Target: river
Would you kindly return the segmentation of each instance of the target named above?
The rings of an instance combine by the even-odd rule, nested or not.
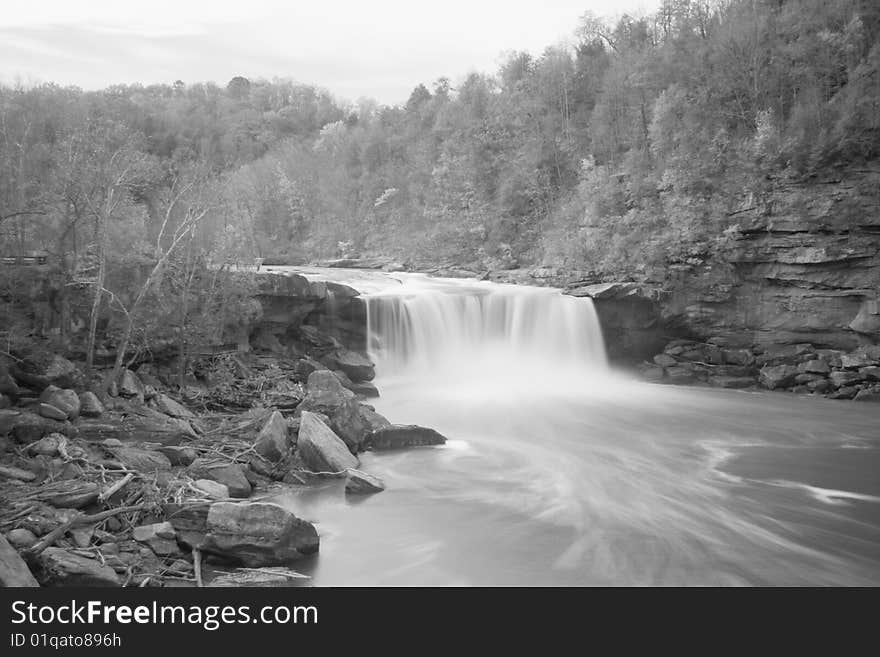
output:
[[[608,367],[591,301],[566,297],[553,290],[400,274],[379,285],[365,285],[370,311],[370,349],[377,364],[378,410],[394,422],[429,425],[449,437],[446,446],[360,455],[363,469],[384,479],[387,491],[363,498],[345,497],[341,482],[284,496],[282,502],[318,525],[321,555],[300,565],[316,586],[393,585],[880,585],[880,406],[789,394],[658,385],[639,382]]]

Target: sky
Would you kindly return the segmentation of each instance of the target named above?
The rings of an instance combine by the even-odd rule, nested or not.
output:
[[[548,46],[571,41],[580,16],[589,10],[600,16],[616,17],[625,12],[638,15],[654,11],[660,0],[445,0],[423,3],[412,0],[251,0],[198,2],[179,0],[0,0],[0,82],[53,82],[95,89],[118,83],[160,83],[213,81],[223,85],[235,75],[256,78],[282,77],[323,87],[341,99],[373,98],[385,104],[404,103],[414,86],[446,76],[455,82],[473,71],[494,72],[504,51],[526,50],[537,56]]]

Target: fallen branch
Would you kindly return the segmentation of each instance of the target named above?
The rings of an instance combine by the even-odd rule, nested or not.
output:
[[[98,500],[103,503],[113,495],[126,486],[134,477],[133,473],[130,472],[100,494]]]
[[[47,534],[38,542],[32,547],[24,552],[25,560],[31,560],[35,558],[46,549],[51,546],[72,528],[80,526],[99,523],[118,514],[144,510],[144,505],[119,507],[95,514],[91,515],[76,515],[58,527]]]

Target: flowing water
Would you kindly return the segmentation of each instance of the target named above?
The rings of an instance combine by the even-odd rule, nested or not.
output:
[[[321,538],[321,556],[301,566],[320,585],[880,585],[880,406],[791,395],[655,385],[635,381],[607,366],[599,326],[590,300],[570,298],[548,289],[393,275],[378,285],[358,285],[368,291],[370,350],[377,365],[378,411],[397,423],[415,423],[436,428],[450,439],[446,446],[361,455],[362,468],[385,479],[387,491],[360,499],[346,498],[339,482],[284,497],[298,514],[317,523]]]

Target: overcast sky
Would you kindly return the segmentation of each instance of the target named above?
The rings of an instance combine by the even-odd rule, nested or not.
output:
[[[425,4],[410,0],[307,0],[250,0],[201,2],[177,0],[1,0],[0,5],[0,80],[49,81],[95,89],[119,82],[170,83],[180,79],[188,83],[212,80],[224,85],[234,74],[254,78],[288,77],[327,88],[340,98],[353,100],[366,95],[387,104],[404,102],[416,83],[429,83],[444,75],[456,81],[471,71],[494,72],[501,53],[514,48],[540,54],[545,47],[571,39],[579,17],[589,9],[601,16],[651,12],[660,0],[438,0]]]

